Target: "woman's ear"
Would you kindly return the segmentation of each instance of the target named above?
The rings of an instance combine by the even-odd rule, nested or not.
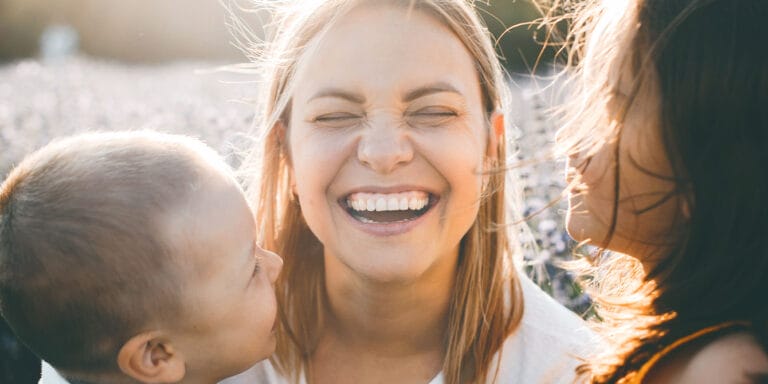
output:
[[[499,144],[504,138],[505,126],[504,115],[497,111],[490,116],[490,127],[488,135],[486,154],[484,164],[482,186],[482,190],[484,194],[487,192],[491,172],[495,172],[498,164],[499,150]]]
[[[161,338],[157,332],[144,332],[133,337],[125,343],[118,353],[117,362],[122,372],[134,379],[146,384],[178,383],[184,378],[186,371],[184,358],[174,347],[169,340]]]
[[[504,139],[505,127],[505,119],[503,113],[496,111],[491,115],[490,122],[490,129],[488,141],[487,157],[494,160],[498,159],[498,146],[500,141]]]

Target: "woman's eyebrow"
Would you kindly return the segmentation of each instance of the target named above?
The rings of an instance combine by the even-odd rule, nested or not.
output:
[[[403,99],[404,102],[409,102],[414,100],[431,94],[438,93],[443,93],[447,92],[456,94],[460,96],[464,96],[458,90],[449,84],[445,82],[438,82],[430,84],[408,91],[404,94]]]
[[[324,88],[319,91],[312,96],[308,101],[312,101],[319,98],[338,98],[342,99],[358,104],[363,104],[367,101],[364,96],[350,92],[337,88]]]

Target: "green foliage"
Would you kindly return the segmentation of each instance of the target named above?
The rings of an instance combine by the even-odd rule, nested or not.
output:
[[[537,20],[543,17],[533,0],[491,0],[489,1],[478,1],[477,5],[490,31],[496,39],[497,47],[502,57],[502,62],[512,73],[530,74],[538,62],[538,69],[545,69],[553,60],[555,50],[549,49],[543,50],[542,41],[546,32],[539,27]]]

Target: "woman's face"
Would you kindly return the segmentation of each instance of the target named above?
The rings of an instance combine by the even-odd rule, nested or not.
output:
[[[680,201],[677,195],[672,194],[675,189],[671,165],[664,148],[659,127],[660,100],[655,82],[650,79],[644,82],[627,113],[621,129],[619,141],[611,140],[604,144],[590,157],[574,156],[569,159],[568,174],[580,178],[581,185],[570,192],[567,220],[567,230],[574,239],[634,256],[645,264],[654,262],[657,257],[662,256],[674,240],[675,227]],[[631,79],[609,79],[615,90],[604,112],[615,119],[627,101],[632,85]],[[613,208],[617,204],[616,228],[614,234],[606,241],[613,215]],[[619,184],[618,198],[615,191],[617,159]],[[632,73],[628,71],[615,71],[621,74]]]
[[[461,41],[447,28],[426,14],[386,5],[359,6],[339,20],[298,67],[287,136],[291,160],[293,181],[306,222],[324,246],[326,261],[374,281],[408,281],[443,266],[450,268],[456,263],[459,243],[476,218],[484,179],[482,173],[488,139],[480,85],[473,60]]]

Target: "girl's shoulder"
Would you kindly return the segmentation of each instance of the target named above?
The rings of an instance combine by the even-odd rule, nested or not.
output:
[[[762,380],[768,379],[768,355],[752,334],[744,331],[725,334],[705,343],[694,344],[687,348],[683,348],[675,356],[671,356],[669,363],[662,364],[649,375],[649,382],[664,382],[667,378],[681,384],[693,383],[738,382],[764,382],[757,379],[762,376]]]
[[[741,322],[725,322],[701,329],[677,340],[661,350],[644,364],[633,382],[664,383],[685,383],[758,382],[768,379],[768,354],[750,331],[750,324]]]
[[[734,382],[744,380],[746,375],[768,375],[768,356],[761,346],[751,333],[739,332],[718,338],[705,346],[692,357],[684,372],[682,383],[704,383],[706,378],[717,377],[725,379],[731,378]]]

